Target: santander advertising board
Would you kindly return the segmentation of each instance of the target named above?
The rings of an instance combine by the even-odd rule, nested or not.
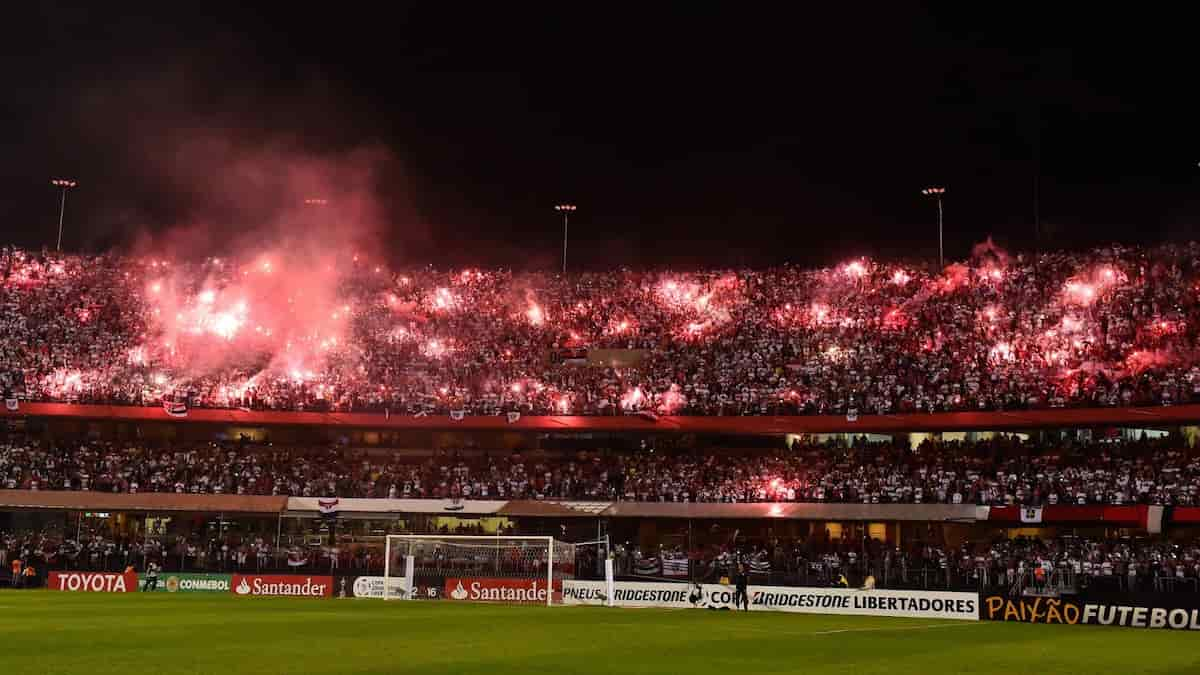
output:
[[[521,603],[547,603],[547,584],[545,579],[460,578],[447,578],[445,584],[443,598],[452,600],[467,601]]]
[[[231,583],[232,594],[244,596],[284,596],[307,597],[331,597],[333,589],[333,578],[328,576],[272,575],[248,575],[234,574]]]

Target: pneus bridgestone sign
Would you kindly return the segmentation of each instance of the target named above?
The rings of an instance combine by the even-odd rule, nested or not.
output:
[[[979,620],[979,597],[973,593],[805,588],[762,586],[749,586],[750,611],[776,611],[819,614],[879,616],[974,621]],[[734,587],[715,584],[696,585],[628,582],[617,582],[614,586],[614,605],[630,607],[733,609]],[[604,605],[605,583],[591,581],[565,581],[563,587],[563,604]]]
[[[692,603],[690,599],[695,586],[682,583],[614,582],[614,606],[630,607],[690,608],[698,605]],[[563,605],[605,605],[606,583],[602,581],[563,581]],[[725,588],[716,586],[709,586],[713,588]]]

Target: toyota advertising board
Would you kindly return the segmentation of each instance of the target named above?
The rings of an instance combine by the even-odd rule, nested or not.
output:
[[[327,576],[285,575],[252,575],[234,574],[231,579],[232,593],[241,596],[325,597],[332,597],[334,585],[333,577]]]
[[[138,588],[138,576],[134,573],[84,572],[80,571],[51,571],[48,576],[47,587],[52,590],[71,592],[98,592],[103,593],[126,592],[136,592]]]

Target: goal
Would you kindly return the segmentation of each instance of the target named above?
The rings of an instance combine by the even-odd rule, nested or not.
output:
[[[611,588],[612,568],[607,539],[580,543],[568,543],[545,536],[390,535],[386,539],[384,600],[441,597],[453,600],[561,604],[564,583],[578,579],[607,579]]]

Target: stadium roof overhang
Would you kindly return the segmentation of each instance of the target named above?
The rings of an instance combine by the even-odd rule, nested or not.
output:
[[[790,503],[669,503],[647,502],[617,502],[604,511],[604,517],[670,518],[701,519],[778,519],[844,521],[896,521],[973,522],[987,519],[987,508],[970,505],[936,504]]]
[[[447,416],[416,417],[373,413],[250,411],[230,409],[189,409],[186,418],[169,416],[161,407],[117,406],[22,402],[19,410],[0,413],[8,417],[35,417],[132,422],[168,422],[255,426],[304,426],[405,431],[523,431],[547,433],[595,432],[606,433],[677,433],[767,435],[829,433],[900,433],[947,430],[1008,430],[1108,426],[1162,427],[1200,422],[1200,405],[1141,407],[1052,409],[1025,411],[874,415],[861,415],[853,422],[842,416],[756,416],[734,417],[688,416],[523,416],[511,423],[505,416],[468,416],[456,421]]]
[[[1002,527],[1024,527],[1048,524],[1098,524],[1144,528],[1160,533],[1164,524],[1200,525],[1200,507],[1175,507],[1171,509],[1149,505],[1056,505],[1034,508],[1015,506],[980,506],[963,504],[766,503],[700,503],[527,500],[370,499],[347,498],[336,501],[337,517],[347,519],[399,518],[408,515],[436,515],[472,518],[490,517],[547,518],[606,518],[784,520],[891,522],[897,521],[974,523],[985,522]],[[0,490],[0,509],[164,513],[191,513],[309,518],[322,518],[319,498],[299,497],[156,493],[133,494],[119,493],[12,490]]]
[[[0,490],[0,508],[15,510],[44,510],[140,512],[181,512],[241,514],[265,514],[278,515],[285,509],[288,498],[283,496],[217,495],[203,494],[146,493],[134,494],[79,491]]]

